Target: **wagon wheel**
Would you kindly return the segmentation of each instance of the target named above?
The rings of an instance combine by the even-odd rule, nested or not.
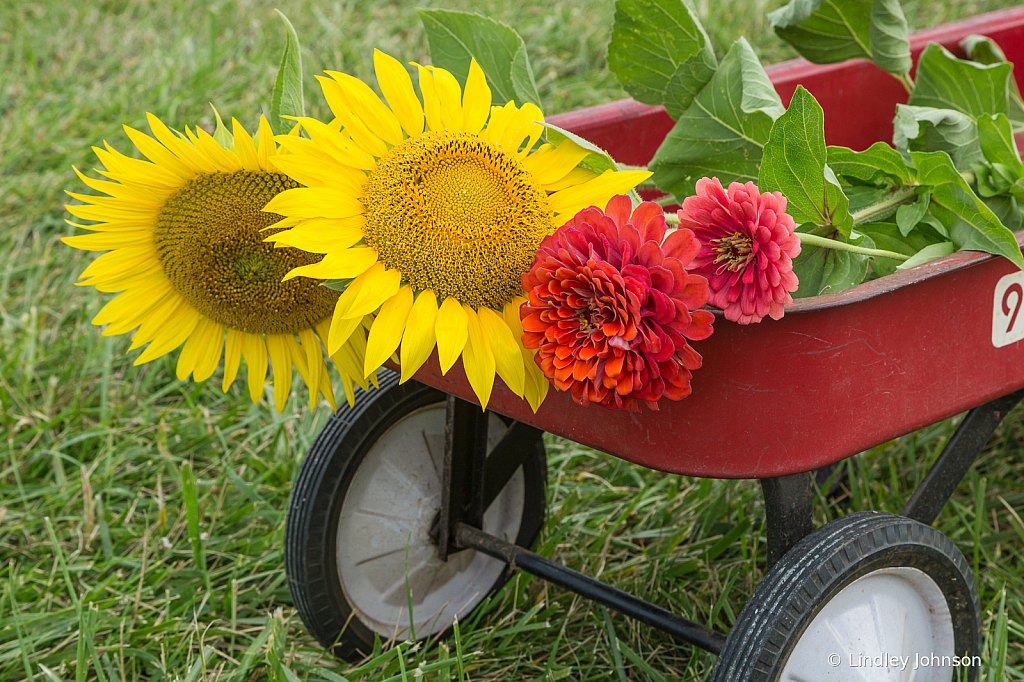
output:
[[[953,657],[978,656],[980,649],[980,605],[973,578],[964,556],[946,536],[930,526],[892,514],[860,511],[827,524],[798,543],[769,571],[741,612],[714,669],[711,681],[821,681],[915,680],[921,682],[978,679],[977,658],[957,670],[949,665],[932,665],[953,662]]]
[[[398,375],[388,371],[377,390],[358,392],[354,408],[343,405],[318,435],[296,478],[286,519],[284,557],[289,589],[302,620],[321,644],[345,660],[356,661],[372,651],[376,634],[382,641],[411,639],[409,601],[416,640],[448,636],[455,615],[462,621],[490,593],[503,585],[513,572],[502,562],[474,551],[462,551],[441,562],[429,534],[441,502],[440,474],[445,444],[445,393],[415,382],[398,385]],[[546,465],[544,444],[537,435],[523,461],[484,514],[483,530],[528,548],[536,538],[545,517]],[[488,413],[488,452],[510,426],[497,414]]]

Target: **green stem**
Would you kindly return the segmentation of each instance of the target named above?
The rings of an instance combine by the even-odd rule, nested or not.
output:
[[[898,189],[880,202],[867,207],[852,214],[853,221],[855,226],[871,222],[886,215],[899,206],[908,203],[914,198],[916,186],[906,186]]]
[[[666,213],[664,216],[666,224],[672,225],[673,224],[679,224],[680,221],[677,213]]]
[[[915,86],[915,84],[909,73],[896,76],[897,80],[899,80],[906,90],[908,94],[912,94]]]
[[[870,249],[849,244],[830,239],[816,235],[805,233],[797,233],[802,245],[808,245],[834,249],[863,255],[887,258],[902,261],[908,260],[909,256],[891,251],[876,249]]]

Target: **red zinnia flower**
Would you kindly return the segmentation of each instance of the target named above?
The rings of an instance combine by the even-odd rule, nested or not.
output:
[[[655,410],[660,396],[678,400],[690,394],[691,371],[701,367],[701,357],[686,341],[704,339],[712,333],[713,313],[698,310],[708,299],[707,280],[685,270],[700,248],[690,229],[679,229],[665,239],[666,226],[662,207],[646,201],[630,214],[632,205],[628,196],[613,197],[603,212],[595,207],[586,208],[542,242],[529,272],[522,276],[522,284],[530,299],[521,308],[524,347],[538,349],[534,359],[557,388],[567,391],[582,405],[593,403],[639,411],[639,400]]]
[[[686,198],[678,212],[680,228],[690,228],[701,245],[700,252],[686,268],[708,277],[710,291],[709,304],[724,309],[726,319],[744,324],[759,322],[765,315],[779,320],[784,315],[784,306],[793,303],[790,293],[797,290],[798,284],[792,261],[800,252],[801,248],[793,218],[786,213],[787,200],[780,192],[760,193],[755,183],[731,183],[727,193],[717,178],[702,178],[696,182],[696,195]]]

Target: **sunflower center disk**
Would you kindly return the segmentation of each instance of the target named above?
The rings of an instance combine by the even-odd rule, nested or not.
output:
[[[168,198],[159,215],[154,236],[157,255],[170,281],[184,299],[209,319],[240,331],[256,334],[297,332],[312,327],[331,314],[339,294],[310,279],[301,277],[282,283],[281,279],[293,268],[317,262],[323,257],[291,248],[276,248],[262,240],[274,231],[259,232],[263,228],[280,220],[282,216],[260,211],[277,193],[301,186],[285,175],[265,172],[238,171],[206,174],[189,181]]]
[[[516,158],[469,132],[434,132],[400,143],[381,158],[364,185],[365,239],[389,269],[397,269],[414,289],[432,289],[442,299],[450,297],[476,308],[484,306],[499,310],[521,292],[521,274],[528,271],[542,238],[554,227],[546,193]]]

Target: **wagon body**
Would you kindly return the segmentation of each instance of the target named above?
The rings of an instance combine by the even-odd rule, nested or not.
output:
[[[659,411],[628,412],[575,404],[568,394],[552,390],[537,414],[498,381],[487,407],[512,418],[653,469],[689,475],[722,478],[766,478],[812,470],[1024,387],[1024,352],[1017,337],[1024,338],[1024,314],[1018,315],[1024,295],[1024,276],[1007,260],[980,253],[963,252],[842,291],[798,300],[782,319],[742,327],[717,316],[714,335],[693,345],[705,361],[692,380],[693,394],[680,402],[661,400]],[[822,67],[795,59],[766,69],[785,103],[799,83],[813,93],[824,109],[826,142],[862,150],[878,140],[891,140],[895,104],[907,98],[900,84],[869,63],[857,61]],[[550,122],[577,133],[610,151],[619,162],[647,164],[673,123],[661,108],[626,100],[552,117]],[[984,34],[998,42],[1011,62],[1024,65],[1024,8],[1013,8],[914,34],[911,41],[915,59],[928,41],[939,42],[956,53],[958,41],[970,34]],[[459,363],[442,377],[435,353],[414,378],[468,401],[477,402]],[[1024,85],[1020,69],[1014,75]]]

